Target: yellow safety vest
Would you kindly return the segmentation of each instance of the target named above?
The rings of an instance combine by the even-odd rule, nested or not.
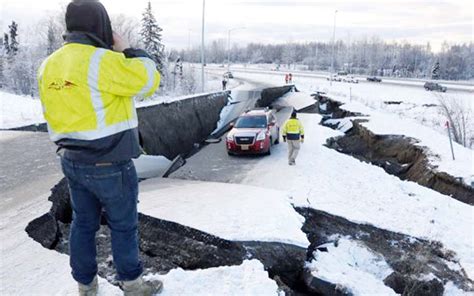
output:
[[[298,135],[298,140],[300,136],[304,136],[304,130],[303,126],[299,120],[295,118],[290,118],[290,119],[286,121],[283,127],[282,135],[284,136],[288,136],[288,139],[290,139],[290,134],[293,135]]]
[[[101,48],[77,43],[71,43],[65,45],[46,59],[41,66],[38,72],[39,91],[44,115],[47,121],[50,138],[55,141],[65,138],[81,140],[94,140],[109,136],[138,126],[137,114],[134,103],[134,96],[148,96],[154,93],[160,84],[160,75],[156,70],[155,62],[148,58],[126,58],[124,54]]]

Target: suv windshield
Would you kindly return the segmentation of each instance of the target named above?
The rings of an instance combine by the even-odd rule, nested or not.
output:
[[[236,128],[265,128],[267,127],[267,123],[266,116],[241,116],[237,121],[235,125]]]

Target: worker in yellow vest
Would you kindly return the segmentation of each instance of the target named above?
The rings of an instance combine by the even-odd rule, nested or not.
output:
[[[283,141],[288,143],[288,161],[289,165],[295,165],[296,163],[295,161],[300,149],[300,142],[303,143],[304,141],[304,128],[300,121],[297,119],[297,115],[296,111],[293,111],[290,118],[285,123],[283,127],[282,135],[283,137]]]
[[[68,4],[65,18],[67,30],[64,45],[48,57],[40,67],[38,75],[40,97],[50,137],[58,147],[62,168],[69,185],[73,215],[69,241],[72,276],[79,284],[79,295],[97,295],[98,288],[95,235],[100,226],[101,214],[103,210],[111,233],[113,259],[118,281],[126,295],[151,295],[159,292],[163,286],[160,281],[145,282],[142,277],[143,267],[139,257],[137,226],[138,222],[137,206],[138,190],[138,180],[136,171],[131,159],[139,156],[138,121],[133,96],[149,96],[157,90],[160,82],[160,76],[155,63],[145,51],[130,48],[128,42],[112,31],[109,17],[103,5],[97,0],[75,0]]]

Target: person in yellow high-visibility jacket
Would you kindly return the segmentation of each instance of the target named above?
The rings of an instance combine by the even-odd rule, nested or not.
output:
[[[297,115],[296,111],[293,111],[290,118],[284,123],[282,133],[283,141],[288,143],[288,161],[289,165],[295,165],[296,163],[295,161],[300,149],[300,142],[303,143],[304,141],[304,128],[300,121],[297,119]]]
[[[98,286],[95,235],[100,226],[101,214],[104,210],[111,233],[112,253],[118,281],[126,295],[151,295],[159,292],[163,286],[160,281],[146,282],[142,279],[143,266],[139,259],[138,238],[138,215],[137,211],[138,183],[137,173],[131,159],[140,156],[137,115],[133,96],[149,96],[155,92],[160,82],[160,75],[153,60],[145,51],[131,48],[126,40],[112,32],[110,20],[106,10],[98,0],[73,0],[67,7],[65,20],[67,31],[64,45],[45,60],[38,71],[38,78],[40,97],[50,137],[58,147],[63,172],[69,185],[73,213],[69,241],[72,276],[78,283],[80,295],[97,295]]]

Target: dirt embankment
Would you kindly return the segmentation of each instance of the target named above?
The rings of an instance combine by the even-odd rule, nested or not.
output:
[[[352,240],[359,242],[375,253],[382,255],[393,271],[384,281],[385,285],[390,287],[397,293],[405,295],[423,295],[430,296],[443,295],[445,284],[450,281],[465,291],[473,291],[473,283],[461,268],[452,270],[450,266],[459,266],[454,253],[445,249],[440,242],[428,241],[397,233],[377,228],[371,225],[354,223],[341,217],[335,216],[322,211],[309,208],[295,208],[306,219],[302,230],[307,234],[311,244],[308,250],[308,260],[312,259],[313,253],[320,245],[328,243],[338,244],[336,237],[348,237]],[[347,295],[339,285],[316,278],[306,273],[307,286],[314,292],[326,295]],[[433,274],[434,278],[425,278],[428,274]]]
[[[474,189],[456,178],[446,173],[437,171],[430,164],[427,157],[426,148],[416,145],[417,140],[412,138],[396,135],[376,135],[362,125],[363,119],[352,119],[353,127],[346,132],[344,136],[328,139],[327,146],[336,150],[342,153],[348,154],[361,160],[381,167],[388,173],[399,177],[400,179],[412,181],[470,205],[474,205]],[[347,111],[340,108],[341,103],[326,98],[324,102],[326,109],[320,113],[327,115],[322,120],[323,125],[336,129],[339,125],[332,120],[347,117],[361,116],[356,114]]]

